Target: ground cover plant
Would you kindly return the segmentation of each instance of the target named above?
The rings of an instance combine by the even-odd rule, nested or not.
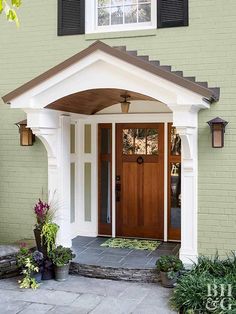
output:
[[[194,314],[212,313],[217,314],[236,314],[236,258],[235,254],[232,254],[222,261],[217,254],[212,258],[202,256],[198,258],[198,263],[189,271],[187,271],[179,278],[170,302],[173,308],[181,313]]]

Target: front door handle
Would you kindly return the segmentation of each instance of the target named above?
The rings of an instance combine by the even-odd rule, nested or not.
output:
[[[119,202],[120,200],[121,186],[120,176],[116,176],[116,202]]]

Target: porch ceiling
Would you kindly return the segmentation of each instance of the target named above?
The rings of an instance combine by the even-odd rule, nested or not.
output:
[[[118,103],[125,100],[120,96],[126,94],[130,96],[129,101],[140,100],[154,100],[153,98],[134,92],[130,91],[126,91],[119,89],[114,89],[108,88],[106,89],[98,89],[88,90],[69,95],[60,99],[59,99],[52,103],[47,106],[46,108],[81,114],[91,115],[97,113],[103,109]]]

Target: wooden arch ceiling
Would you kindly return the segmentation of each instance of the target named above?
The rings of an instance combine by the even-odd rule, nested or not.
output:
[[[108,107],[118,103],[124,100],[124,99],[121,95],[131,96],[126,100],[130,101],[139,100],[154,100],[156,99],[134,92],[130,91],[126,91],[119,89],[114,89],[108,88],[106,89],[96,89],[88,90],[72,94],[57,100],[48,105],[46,108],[81,114],[92,115]]]

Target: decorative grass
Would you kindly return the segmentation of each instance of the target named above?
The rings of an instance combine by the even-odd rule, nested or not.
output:
[[[206,314],[210,313],[219,314],[236,314],[236,256],[234,252],[225,259],[221,259],[217,252],[214,257],[200,256],[198,259],[198,263],[195,264],[191,270],[183,272],[182,276],[178,280],[170,301],[171,306],[179,313],[188,314]],[[209,285],[215,289],[209,297],[208,286]],[[229,284],[232,288],[228,296]],[[223,286],[224,290],[221,290]]]
[[[111,238],[101,244],[102,247],[121,248],[135,249],[138,250],[145,250],[154,251],[161,243],[160,241],[148,240],[129,239],[123,238]]]

